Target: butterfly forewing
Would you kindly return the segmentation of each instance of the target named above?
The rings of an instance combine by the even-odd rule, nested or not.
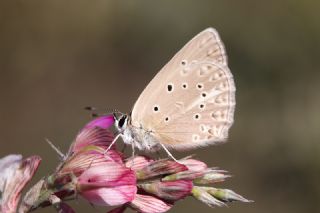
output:
[[[228,134],[228,130],[232,124],[235,104],[235,88],[232,75],[227,65],[227,59],[224,47],[217,32],[213,29],[209,28],[196,36],[181,49],[173,58],[154,78],[145,89],[137,101],[133,108],[132,115],[132,126],[150,131],[157,140],[168,147],[175,149],[187,149],[205,145],[225,140]]]

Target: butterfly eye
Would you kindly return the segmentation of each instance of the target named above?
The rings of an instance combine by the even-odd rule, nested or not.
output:
[[[166,123],[169,122],[170,118],[169,117],[165,117],[165,119],[164,119]]]
[[[120,128],[123,127],[123,126],[125,123],[127,117],[128,116],[124,115],[119,119],[118,125]]]
[[[204,91],[201,95],[204,99],[207,95]]]
[[[199,107],[200,109],[204,109],[205,108],[205,104],[200,104]]]

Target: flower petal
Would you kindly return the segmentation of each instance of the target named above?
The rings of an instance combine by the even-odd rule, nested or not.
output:
[[[120,186],[109,188],[104,188],[106,187],[83,191],[79,194],[91,203],[96,205],[107,206],[113,206],[120,205],[124,204],[133,200],[136,194],[137,189],[136,186],[132,185],[122,185],[124,186]]]
[[[147,195],[143,195],[137,194],[135,197],[135,198],[130,204],[131,207],[137,211],[143,213],[162,213],[168,211],[172,206],[172,204],[167,203],[163,201],[152,196]]]
[[[111,206],[120,205],[131,201],[134,197],[137,191],[135,175],[133,171],[121,164],[113,162],[105,162],[105,163],[90,168],[83,173],[78,179],[78,184],[77,188],[80,194],[86,199],[90,202],[97,205],[104,205]]]
[[[84,172],[83,173],[78,179],[80,189],[85,186],[92,186],[92,185],[101,187],[110,187],[126,185],[136,185],[136,180],[134,172],[128,168],[123,165],[113,162],[107,162],[100,164],[101,165],[91,167]]]
[[[187,170],[187,167],[184,165],[168,159],[164,159],[162,160],[158,160],[151,163],[145,167],[141,169],[136,171],[136,173],[137,179],[142,180],[148,179],[154,177],[167,174],[171,174]]]
[[[176,200],[182,199],[190,194],[193,186],[192,181],[188,181],[180,180],[181,181],[161,182],[155,182],[144,184],[140,184],[139,187],[140,188],[149,193],[156,195],[156,196],[164,199],[167,200],[178,201]]]
[[[95,167],[110,161],[115,162],[119,164],[122,164],[122,158],[118,152],[114,150],[109,150],[105,156],[104,151],[104,150],[98,148],[100,147],[89,146],[87,150],[79,152],[74,155],[69,157],[62,165],[58,170],[57,175],[62,176],[63,176],[70,173],[76,176],[77,176],[81,175],[84,171],[92,167]]]
[[[203,171],[207,169],[207,166],[204,162],[197,160],[189,158],[184,158],[186,159],[182,159],[178,161],[183,164],[187,167],[189,171]]]
[[[153,160],[149,158],[148,158],[145,156],[135,156],[135,157],[127,159],[125,164],[126,166],[126,167],[130,168],[135,171],[141,170],[143,168],[147,166],[152,162],[153,162]]]
[[[11,155],[4,158],[0,159],[0,166],[3,170],[0,173],[1,198],[0,199],[0,212],[6,213],[7,212],[15,212],[17,208],[18,203],[20,199],[21,193],[24,187],[30,180],[32,178],[40,163],[41,159],[39,156],[32,156],[22,161],[20,155],[14,156]],[[5,165],[8,167],[4,168],[4,166]]]
[[[107,129],[108,128],[114,124],[114,116],[112,115],[108,115],[104,116],[101,116],[97,118],[96,118],[87,124],[85,127],[86,128],[98,127],[103,129]]]
[[[178,161],[188,168],[188,170],[173,174],[167,176],[162,179],[162,181],[166,181],[185,180],[193,180],[195,179],[203,176],[207,170],[207,166],[204,162],[187,157],[181,160]]]
[[[77,136],[70,149],[68,155],[70,155],[79,151],[85,147],[91,145],[97,146],[102,148],[105,149],[109,147],[114,138],[114,135],[109,130],[100,128],[101,127],[96,127],[92,126],[94,127],[90,127],[82,129]],[[114,148],[115,146],[111,147]]]
[[[20,162],[22,159],[22,155],[12,154],[10,155],[8,155],[0,159],[0,168],[1,174],[0,178],[4,175],[8,174],[7,173],[3,173],[3,171],[9,167],[11,167],[16,164],[18,166]],[[0,189],[2,189],[2,186],[4,185],[0,185]],[[0,182],[0,184],[4,184],[2,183]],[[9,172],[8,170],[7,172]]]

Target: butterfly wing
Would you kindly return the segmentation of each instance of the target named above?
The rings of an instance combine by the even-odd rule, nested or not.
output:
[[[133,107],[131,120],[133,127],[143,129],[149,132],[161,143],[169,148],[178,149],[188,149],[223,141],[227,138],[228,130],[231,126],[233,122],[235,103],[235,87],[232,75],[227,65],[227,59],[224,46],[216,30],[210,28],[203,31],[197,35],[182,48],[160,71],[152,80],[142,93]]]

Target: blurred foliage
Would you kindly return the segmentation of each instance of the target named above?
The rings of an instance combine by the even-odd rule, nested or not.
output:
[[[175,153],[179,156],[195,153],[210,165],[228,170],[235,176],[224,184],[251,199],[256,200],[255,204],[234,204],[231,208],[215,209],[220,212],[291,212],[320,212],[320,186],[320,130],[320,71],[319,51],[320,47],[320,2],[309,0],[260,1],[248,0],[241,1],[231,0],[222,1],[206,0],[195,1],[179,0],[148,1],[144,0],[131,1],[101,0],[86,1],[80,0],[58,1],[0,1],[0,102],[1,156],[9,153],[36,154],[43,156],[43,162],[37,177],[51,173],[58,161],[56,156],[43,139],[48,138],[65,151],[79,129],[90,117],[81,108],[91,105],[129,111],[142,90],[161,67],[191,38],[206,27],[212,26],[218,30],[226,46],[230,64],[237,86],[237,103],[235,123],[230,134],[230,143],[186,153]],[[171,212],[208,212],[213,210],[192,200],[177,205]],[[92,211],[91,205],[73,202],[80,212]],[[51,208],[41,212],[53,212]],[[106,212],[98,207],[97,212]]]

